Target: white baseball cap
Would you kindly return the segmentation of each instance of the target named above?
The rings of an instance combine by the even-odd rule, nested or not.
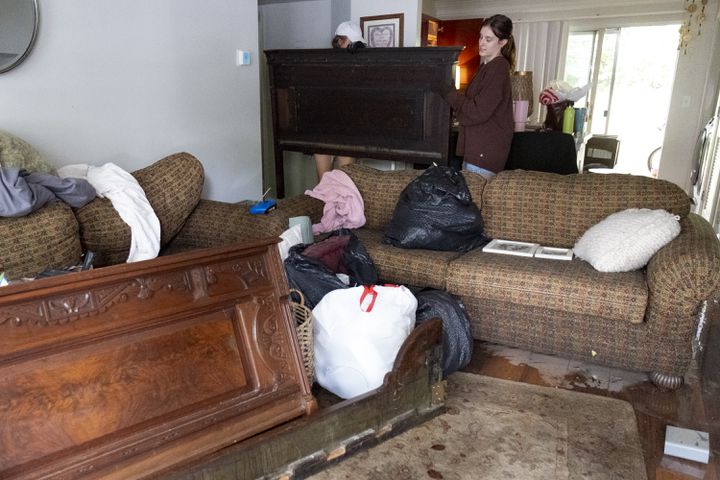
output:
[[[350,21],[346,21],[338,25],[338,26],[335,32],[335,36],[346,36],[353,43],[358,41],[366,43],[361,31],[358,25]]]

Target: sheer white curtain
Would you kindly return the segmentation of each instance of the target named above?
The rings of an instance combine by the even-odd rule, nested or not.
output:
[[[514,23],[513,34],[516,43],[517,55],[516,70],[523,71],[533,71],[533,90],[535,97],[535,106],[530,123],[542,123],[545,115],[545,109],[541,108],[537,99],[542,89],[551,81],[559,78],[562,61],[560,57],[566,43],[568,31],[566,22],[560,21],[553,21],[549,22],[536,22]]]

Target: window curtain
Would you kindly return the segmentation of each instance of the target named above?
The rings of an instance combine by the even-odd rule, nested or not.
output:
[[[535,97],[535,105],[533,116],[529,119],[530,123],[537,124],[542,123],[545,117],[545,108],[541,108],[538,99],[539,94],[551,80],[558,79],[562,62],[561,56],[566,40],[568,32],[565,22],[557,21],[549,22],[535,22],[515,23],[513,33],[516,45],[516,71],[531,71],[533,75],[533,90]]]

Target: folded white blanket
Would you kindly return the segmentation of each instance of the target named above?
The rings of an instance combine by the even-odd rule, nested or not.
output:
[[[63,178],[67,177],[84,178],[95,188],[98,196],[108,198],[122,219],[131,229],[131,241],[130,250],[127,262],[133,262],[157,257],[160,249],[160,222],[146,197],[142,188],[133,176],[113,163],[107,163],[101,166],[92,166],[85,164],[68,165],[58,169],[58,175]]]

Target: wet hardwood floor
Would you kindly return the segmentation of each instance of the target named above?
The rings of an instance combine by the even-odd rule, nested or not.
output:
[[[476,341],[472,362],[464,371],[510,380],[577,391],[623,399],[631,403],[635,411],[649,480],[682,480],[689,479],[720,480],[720,352],[720,308],[715,304],[708,311],[708,338],[700,365],[697,361],[685,379],[686,383],[676,391],[664,392],[657,389],[644,374],[595,365]],[[710,463],[708,465],[663,455],[665,431],[666,425],[671,425],[709,432],[711,445]]]

